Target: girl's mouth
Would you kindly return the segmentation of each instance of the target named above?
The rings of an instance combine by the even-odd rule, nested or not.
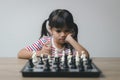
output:
[[[66,40],[64,39],[59,39],[59,41],[64,42]]]

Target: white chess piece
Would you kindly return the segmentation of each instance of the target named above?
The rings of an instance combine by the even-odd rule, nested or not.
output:
[[[41,55],[39,56],[43,58],[43,54],[39,54]]]
[[[54,60],[52,61],[55,61],[55,58],[58,58],[58,54],[57,49],[55,49],[54,56]]]
[[[38,61],[38,59],[35,51],[31,52],[33,53],[32,57],[32,61],[34,65],[37,65]]]
[[[82,53],[81,58],[82,60],[83,58],[83,62],[84,61],[88,60],[86,58],[85,51],[80,52]]]
[[[41,54],[40,53],[40,58],[38,58],[39,61],[44,62],[44,57],[43,56],[45,55]]]
[[[77,62],[79,62],[79,54],[77,50],[76,52],[76,57],[75,55],[76,61]]]
[[[76,51],[76,55],[75,58],[77,67],[79,64],[79,60],[80,60],[78,51]]]
[[[72,57],[70,48],[68,52],[68,58],[67,56],[68,62],[69,64],[71,61],[71,57]]]
[[[52,56],[48,55],[49,62],[52,62],[51,57]]]
[[[52,58],[50,57],[52,56],[48,55],[48,59]]]
[[[61,60],[63,63],[65,59],[65,51],[63,50]]]
[[[58,57],[58,51],[59,50],[55,49],[55,57]]]
[[[42,61],[45,61],[44,54],[40,54],[40,56],[42,59]]]

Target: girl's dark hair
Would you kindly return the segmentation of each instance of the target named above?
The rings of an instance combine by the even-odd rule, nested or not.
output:
[[[73,17],[71,13],[67,10],[62,9],[58,9],[54,11],[50,14],[50,15],[48,19],[49,21],[49,25],[51,28],[55,27],[56,28],[60,28],[67,27],[68,29],[73,27],[73,22],[74,24],[73,19]]]
[[[46,27],[46,22],[49,20],[45,20],[42,25],[41,34],[40,38],[42,38],[44,36],[50,36],[50,33],[48,31]]]
[[[78,27],[76,23],[74,23],[73,33],[73,37],[77,42],[78,40],[77,38],[78,34]]]

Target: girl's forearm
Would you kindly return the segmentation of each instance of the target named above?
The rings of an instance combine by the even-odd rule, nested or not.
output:
[[[24,48],[25,49],[21,49],[18,54],[18,58],[23,59],[30,59],[32,57],[33,53],[32,51],[29,51]],[[40,51],[36,51],[38,57],[40,55]]]
[[[69,37],[69,39],[67,41],[80,53],[81,56],[83,50],[86,55],[86,57],[89,57],[89,54],[87,50],[75,40],[71,37]]]
[[[32,51],[29,51],[24,48],[25,49],[21,49],[18,54],[18,58],[23,59],[30,59],[32,56]]]

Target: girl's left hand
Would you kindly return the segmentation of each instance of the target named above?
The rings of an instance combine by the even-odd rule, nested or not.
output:
[[[65,40],[67,42],[68,42],[72,39],[73,39],[71,32],[70,34],[68,34]]]

